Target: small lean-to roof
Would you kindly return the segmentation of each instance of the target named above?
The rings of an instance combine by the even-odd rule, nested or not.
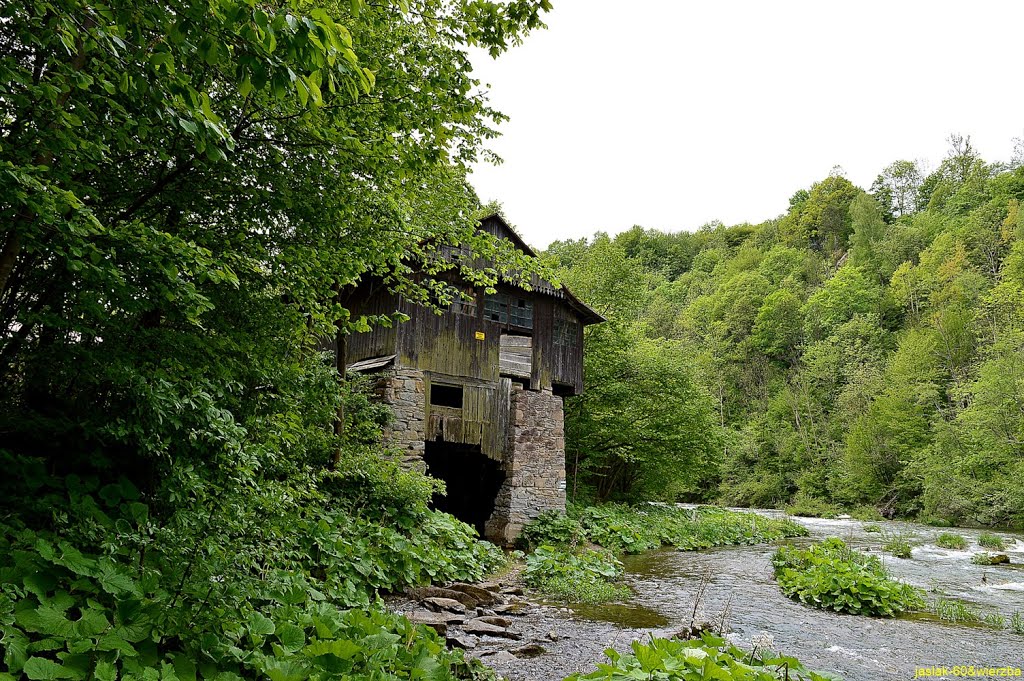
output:
[[[604,317],[592,308],[580,300],[565,286],[557,287],[550,282],[535,275],[531,275],[530,285],[533,291],[545,295],[557,298],[565,302],[577,312],[585,325],[600,323],[606,321]],[[536,252],[532,249],[498,213],[493,213],[480,219],[479,228],[489,232],[495,236],[509,240],[520,250],[532,257],[538,257]],[[492,224],[496,229],[488,229]]]

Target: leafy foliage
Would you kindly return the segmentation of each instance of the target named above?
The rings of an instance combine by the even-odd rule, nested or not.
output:
[[[612,239],[600,233],[588,241],[555,243],[550,250],[562,265],[562,278],[580,287],[585,299],[608,303],[613,318],[628,329],[611,331],[641,349],[637,334],[663,355],[656,366],[668,376],[672,365],[684,367],[696,393],[685,399],[704,410],[701,425],[709,434],[675,455],[658,447],[664,432],[685,435],[691,418],[660,422],[662,434],[653,434],[614,417],[633,405],[614,394],[591,393],[583,413],[567,412],[568,467],[579,472],[580,494],[631,501],[647,497],[786,508],[819,515],[843,508],[873,509],[884,517],[905,516],[989,526],[1024,524],[1021,473],[1024,334],[1024,168],[985,164],[966,136],[951,136],[949,156],[928,177],[914,162],[898,161],[883,169],[868,195],[837,173],[795,193],[785,214],[754,225],[708,224],[695,231],[669,234],[637,227]],[[596,330],[588,338],[588,376],[622,387],[632,380],[631,366],[606,353],[611,339]],[[637,409],[657,409],[642,378],[632,394]],[[629,445],[608,455],[601,445],[615,443],[618,432]],[[629,466],[610,465],[619,455],[631,457]],[[644,485],[650,476],[665,482],[665,487]]]
[[[849,549],[843,541],[834,538],[817,543],[806,549],[781,546],[772,558],[775,576],[784,594],[814,607],[853,614],[881,616],[893,616],[907,610],[919,609],[924,606],[923,596],[919,590],[909,585],[890,579],[878,558]]]
[[[613,649],[604,651],[610,663],[599,663],[596,670],[588,674],[573,674],[566,681],[580,681],[584,679],[619,681],[642,679],[658,679],[664,681],[693,681],[711,678],[727,681],[775,681],[779,679],[792,679],[802,681],[818,681],[829,678],[804,668],[796,659],[774,654],[769,650],[744,651],[722,638],[705,634],[702,639],[685,641],[652,637],[648,643],[633,641],[629,652],[621,653]]]
[[[567,550],[544,545],[538,547],[526,558],[525,582],[548,596],[576,603],[598,603],[628,598],[631,593],[628,587],[617,582],[623,574],[623,564],[608,550]]]
[[[571,506],[565,519],[555,515],[542,516],[525,527],[523,533],[533,541],[565,545],[586,541],[615,551],[638,553],[668,545],[683,550],[696,550],[717,546],[765,543],[788,537],[807,535],[807,529],[791,521],[771,519],[754,514],[730,511],[715,507],[688,509],[658,504],[647,504],[632,507],[618,504],[585,507]]]

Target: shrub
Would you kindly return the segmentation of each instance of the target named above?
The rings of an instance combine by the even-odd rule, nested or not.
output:
[[[788,537],[805,536],[808,530],[789,520],[777,520],[751,513],[736,512],[710,506],[688,509],[671,506],[649,504],[631,507],[625,505],[607,504],[599,506],[570,508],[570,515],[578,519],[586,540],[612,550],[628,553],[636,553],[664,546],[672,546],[682,550],[692,550],[728,545],[743,545],[769,542]]]
[[[587,550],[576,552],[542,545],[526,558],[525,583],[547,595],[571,602],[586,603],[597,603],[627,598],[631,593],[628,588],[618,582],[623,573],[622,563],[608,550]]]
[[[581,681],[585,679],[616,681],[631,681],[639,679],[657,679],[663,681],[687,681],[699,679],[720,679],[724,681],[776,681],[783,678],[795,681],[824,681],[825,677],[804,668],[797,659],[775,655],[771,651],[758,648],[750,652],[744,651],[720,637],[705,634],[702,639],[685,641],[652,637],[648,643],[633,641],[629,652],[620,653],[611,648],[604,652],[610,664],[601,664],[597,670],[585,675],[577,673],[569,677],[565,681]]]
[[[850,511],[850,515],[855,519],[865,521],[881,521],[885,519],[878,509],[873,506],[859,506]]]
[[[542,545],[561,546],[570,546],[578,544],[584,538],[584,531],[578,520],[557,511],[546,511],[525,526],[517,542],[522,549],[529,550]]]
[[[776,578],[783,593],[790,597],[815,607],[854,614],[893,616],[901,612],[921,607],[924,601],[919,590],[909,585],[890,579],[878,558],[849,549],[843,541],[832,538],[806,548],[779,547],[772,559]]]
[[[1003,538],[990,532],[982,532],[978,539],[978,544],[983,547],[995,550],[1004,550],[1006,546]]]
[[[941,533],[936,540],[936,545],[943,548],[958,550],[966,549],[968,544],[965,538],[961,535],[954,533]]]
[[[788,514],[796,516],[826,518],[833,518],[840,514],[840,509],[836,506],[816,497],[812,497],[803,493],[798,493],[793,499],[791,503],[784,509]]]

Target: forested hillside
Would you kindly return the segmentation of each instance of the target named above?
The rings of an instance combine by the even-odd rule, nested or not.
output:
[[[871,506],[887,515],[916,515],[953,522],[1024,523],[1024,276],[1024,167],[986,163],[965,137],[953,136],[947,158],[927,176],[915,162],[899,161],[885,168],[867,192],[836,172],[793,195],[787,213],[757,225],[706,225],[696,232],[664,233],[637,227],[613,238],[599,232],[592,240],[553,243],[546,255],[562,269],[562,280],[612,320],[587,332],[587,392],[569,406],[568,459],[577,494],[606,498],[654,496],[716,500],[735,505],[795,507],[820,512]]]

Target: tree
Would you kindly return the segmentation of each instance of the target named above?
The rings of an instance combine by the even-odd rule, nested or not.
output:
[[[872,192],[880,202],[885,210],[890,211],[894,217],[902,217],[910,215],[917,211],[919,194],[923,180],[921,169],[918,161],[898,160],[886,167],[876,179],[872,186]]]

